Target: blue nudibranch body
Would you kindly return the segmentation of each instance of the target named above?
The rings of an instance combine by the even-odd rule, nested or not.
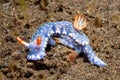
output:
[[[64,45],[73,49],[79,54],[82,52],[86,55],[88,59],[91,63],[96,65],[99,66],[106,66],[107,64],[105,63],[97,57],[92,49],[89,44],[89,40],[88,37],[82,32],[78,30],[80,30],[85,27],[86,27],[87,22],[84,18],[82,14],[75,16],[74,26],[71,22],[65,21],[53,22],[49,22],[39,27],[30,40],[30,43],[25,42],[21,39],[18,36],[17,39],[20,43],[24,45],[28,48],[29,48],[29,51],[27,57],[28,60],[39,60],[43,59],[46,54],[45,49],[47,45],[48,44],[52,45],[52,46],[56,44],[56,39],[55,41],[53,37],[56,37],[60,43]]]

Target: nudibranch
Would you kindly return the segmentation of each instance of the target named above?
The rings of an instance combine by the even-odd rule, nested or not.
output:
[[[34,34],[32,38],[31,38],[29,43],[26,42],[21,39],[22,38],[17,37],[17,40],[22,44],[28,48],[29,50],[27,57],[28,60],[39,60],[43,59],[46,54],[45,49],[48,43],[49,44],[53,46],[58,42],[70,48],[74,49],[77,53],[74,54],[80,54],[82,52],[86,55],[88,59],[91,63],[96,65],[99,66],[106,66],[107,64],[98,58],[92,49],[89,42],[89,39],[81,30],[87,26],[88,24],[88,23],[83,14],[79,14],[75,16],[75,20],[73,25],[71,22],[67,21],[51,22],[49,22],[39,27]],[[56,39],[54,39],[55,37]],[[55,40],[57,39],[57,41]]]

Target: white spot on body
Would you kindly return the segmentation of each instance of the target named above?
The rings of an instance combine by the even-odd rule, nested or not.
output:
[[[67,34],[71,37],[75,36],[71,33]]]
[[[85,42],[80,43],[84,46],[85,44]]]
[[[29,59],[29,55],[27,55],[28,60]]]
[[[48,34],[49,37],[51,34],[54,34],[54,31],[52,30],[50,30]]]
[[[39,53],[43,55],[41,56],[45,56],[47,54],[44,52]]]
[[[29,56],[29,60],[30,59],[33,57]]]
[[[35,57],[34,53],[33,55],[32,53],[31,58],[34,59]]]
[[[43,36],[42,38],[42,42],[41,45],[45,44],[46,46],[47,44],[48,38]]]
[[[78,39],[74,40],[78,43],[80,43],[82,42]]]
[[[84,48],[85,52],[89,51],[88,50],[87,47]]]
[[[40,59],[40,56],[38,55],[35,57],[38,59]]]
[[[73,48],[75,47],[71,44],[69,44],[69,47]]]
[[[67,32],[65,28],[64,27],[62,33],[65,34],[67,34]]]
[[[61,32],[60,28],[61,26],[62,25],[57,25],[55,32],[60,34]]]

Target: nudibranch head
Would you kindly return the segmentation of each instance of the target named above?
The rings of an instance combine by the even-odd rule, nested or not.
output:
[[[18,42],[27,47],[29,50],[27,57],[28,60],[38,60],[43,59],[45,55],[46,55],[44,50],[41,46],[41,37],[38,36],[37,39],[29,43],[26,42],[21,39],[22,38],[17,37]]]
[[[84,15],[82,14],[77,14],[75,17],[74,24],[74,28],[78,30],[82,30],[84,28],[88,25],[88,23]]]

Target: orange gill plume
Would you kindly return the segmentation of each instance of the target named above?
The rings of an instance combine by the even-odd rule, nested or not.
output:
[[[36,42],[37,45],[39,46],[41,43],[41,38],[42,37],[38,36]]]
[[[22,38],[17,37],[18,42],[27,47],[29,46],[29,43],[28,43],[21,39]]]
[[[81,30],[87,26],[88,24],[88,23],[84,15],[80,13],[75,16],[74,25],[75,29],[80,30]]]

